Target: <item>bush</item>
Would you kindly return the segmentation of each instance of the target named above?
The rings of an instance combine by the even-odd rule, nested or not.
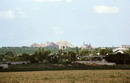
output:
[[[106,60],[109,62],[115,62],[117,64],[130,64],[130,56],[126,54],[118,53],[116,54],[110,54],[105,57],[105,61]]]

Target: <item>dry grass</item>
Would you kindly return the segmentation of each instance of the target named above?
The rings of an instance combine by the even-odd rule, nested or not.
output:
[[[65,70],[63,71],[40,71],[24,72],[0,72],[0,83],[130,83],[130,70]]]

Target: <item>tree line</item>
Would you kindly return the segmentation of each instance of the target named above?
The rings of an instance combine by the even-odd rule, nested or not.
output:
[[[100,55],[105,56],[105,60],[109,62],[115,62],[117,64],[130,64],[130,50],[125,51],[122,55],[122,53],[114,53],[112,50],[112,48],[104,48],[106,49],[96,48],[91,50],[87,49],[81,49],[77,47],[74,49],[69,50],[70,48],[66,50],[57,50],[57,52],[52,52],[51,50],[42,48],[39,48],[32,53],[33,54],[25,53],[19,54],[14,50],[10,51],[6,51],[6,53],[1,53],[0,56],[0,62],[7,62],[24,61],[30,61],[32,63],[53,63],[51,64],[60,63],[71,63],[77,60],[84,60],[88,60],[88,58],[84,58],[82,57],[79,59],[78,56],[100,56]],[[96,60],[94,57],[93,60]]]

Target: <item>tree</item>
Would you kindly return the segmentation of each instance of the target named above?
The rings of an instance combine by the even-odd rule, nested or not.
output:
[[[26,53],[23,53],[20,57],[19,55],[20,60],[25,61],[29,61],[30,59],[30,55]]]
[[[33,54],[33,56],[31,60],[33,60],[33,62],[37,62],[38,60],[39,63],[43,63],[43,60],[47,60],[48,59],[48,55],[52,52],[49,50],[44,50],[43,48],[39,48],[39,50],[34,52],[36,53]]]
[[[60,54],[55,53],[50,55],[49,55],[47,60],[51,63],[53,63],[54,64],[59,62],[60,60]]]
[[[109,62],[115,62],[117,64],[129,64],[130,62],[130,55],[126,54],[118,53],[116,54],[110,54],[105,57],[105,59]]]
[[[3,62],[5,58],[5,55],[4,54],[0,54],[0,61],[2,61]]]
[[[5,54],[5,60],[8,61],[12,61],[10,62],[14,61],[17,61],[18,58],[16,52],[14,51],[7,51]]]
[[[112,49],[108,48],[103,48],[105,49],[100,49],[99,51],[100,55],[104,55],[104,56],[110,53],[113,53]]]
[[[59,54],[62,54],[63,52],[62,48],[61,50],[60,48],[58,51]]]
[[[74,49],[76,50],[76,54],[79,54],[79,48],[77,47]]]
[[[14,51],[8,51],[4,54],[8,57],[12,57],[17,56],[16,52]]]
[[[83,49],[79,51],[79,54],[82,56],[87,56],[91,54],[91,50],[87,49]]]
[[[68,58],[70,62],[72,62],[76,60],[76,55],[73,51],[69,51],[68,54]]]
[[[30,57],[30,62],[33,63],[38,63],[37,56],[38,55],[32,54]]]

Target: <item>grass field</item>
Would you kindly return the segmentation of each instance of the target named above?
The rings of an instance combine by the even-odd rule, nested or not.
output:
[[[130,83],[130,70],[65,70],[61,71],[57,70],[58,71],[34,71],[18,72],[0,72],[0,83]]]

